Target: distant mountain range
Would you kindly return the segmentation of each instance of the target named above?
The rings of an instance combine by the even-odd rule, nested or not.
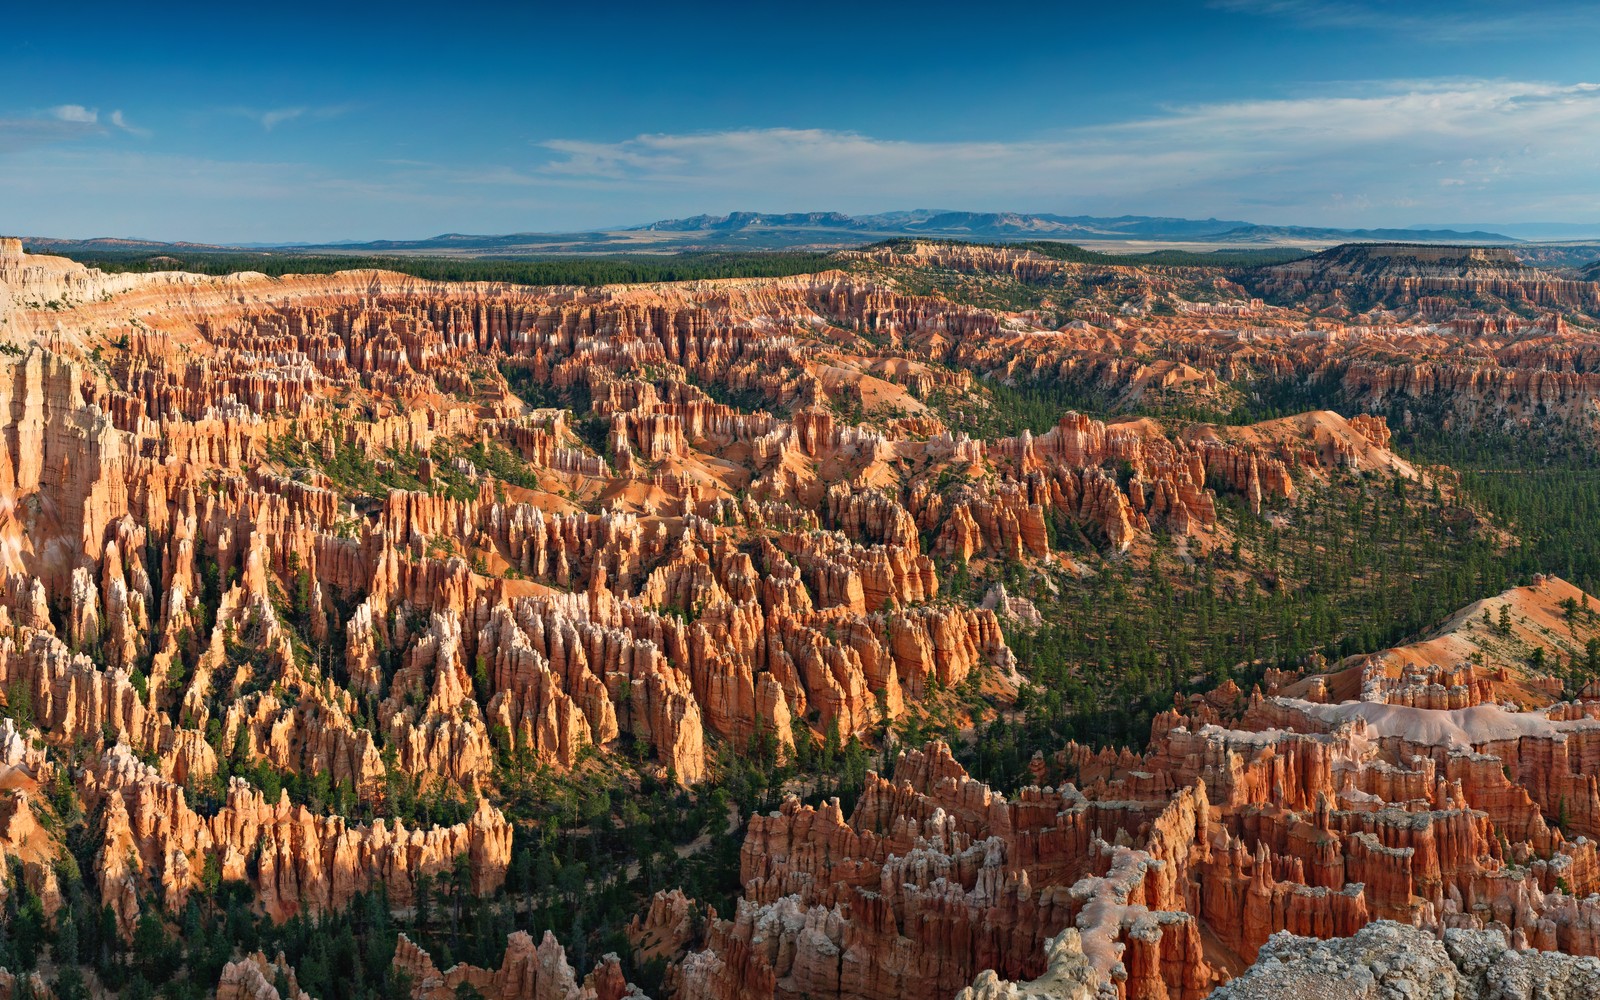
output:
[[[1356,229],[1258,225],[1246,221],[1139,216],[1096,217],[1014,213],[918,210],[855,216],[834,212],[782,213],[739,212],[666,220],[611,231],[485,235],[449,233],[425,239],[319,243],[211,245],[108,238],[87,240],[25,239],[27,245],[39,252],[120,252],[233,251],[387,255],[402,254],[490,257],[702,251],[832,249],[894,238],[917,237],[991,241],[1052,240],[1088,244],[1197,244],[1217,246],[1289,246],[1313,248],[1347,242],[1403,242],[1513,245],[1521,241],[1505,233],[1483,229]]]
[[[1182,240],[1205,239],[1250,226],[1249,222],[1137,216],[1105,217],[1010,213],[983,213],[934,210],[921,210],[854,216],[831,212],[775,214],[737,212],[722,216],[700,215],[684,219],[664,220],[637,227],[633,231],[684,233],[697,232],[742,232],[754,230],[829,230],[849,233],[998,238],[1063,238],[1139,240]]]
[[[1600,222],[1576,223],[1554,222],[1526,223],[1490,224],[1483,223],[1419,224],[1409,227],[1415,229],[1446,229],[1467,230],[1480,229],[1503,233],[1515,239],[1534,241],[1568,241],[1600,239]]]
[[[920,210],[855,217],[834,212],[774,214],[737,212],[722,216],[701,215],[683,219],[657,221],[630,231],[664,233],[744,233],[752,231],[835,231],[849,233],[1012,240],[1040,238],[1093,241],[1207,242],[1224,244],[1278,242],[1293,240],[1336,241],[1348,240],[1491,243],[1517,242],[1504,234],[1484,231],[1404,229],[1349,229],[1263,226],[1243,221],[1136,216],[1106,217]]]

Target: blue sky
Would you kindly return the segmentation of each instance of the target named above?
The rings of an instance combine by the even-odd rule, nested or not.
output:
[[[755,3],[369,6],[314,4],[15,5],[0,37],[0,232],[69,237],[120,236],[216,242],[413,238],[448,232],[572,231],[726,210],[870,212],[921,207],[1096,214],[1150,214],[1341,226],[1600,220],[1600,4],[1269,0],[1142,4],[816,3],[801,6]]]

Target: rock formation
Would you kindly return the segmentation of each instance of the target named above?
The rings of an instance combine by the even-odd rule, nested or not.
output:
[[[1245,974],[1212,994],[1215,1000],[1278,1000],[1319,995],[1336,984],[1340,996],[1355,999],[1403,996],[1423,998],[1489,1000],[1575,1000],[1596,995],[1600,988],[1600,962],[1588,958],[1511,948],[1500,933],[1489,931],[1447,930],[1442,937],[1407,925],[1383,921],[1372,923],[1350,938],[1322,941],[1284,934],[1273,937],[1259,962]]]
[[[1538,678],[1470,653],[1483,607],[1507,606],[1522,637],[1582,644],[1598,626],[1584,618],[1564,627],[1587,597],[1558,579],[1545,579],[1473,606],[1416,644],[1354,659],[1340,673],[1278,682],[1284,692],[1354,688],[1362,699],[1332,705],[1284,695],[1202,699],[1194,717],[1173,712],[1157,720],[1145,755],[1095,753],[1072,745],[1035,771],[1062,784],[1028,788],[1011,801],[967,777],[942,743],[901,754],[891,779],[873,776],[851,816],[790,801],[776,814],[752,817],[742,853],[743,898],[730,918],[712,918],[698,945],[686,939],[682,897],[661,896],[631,931],[637,947],[687,955],[678,966],[683,995],[718,997],[839,997],[917,996],[968,989],[967,997],[1092,996],[1105,987],[1127,996],[1201,997],[1251,962],[1259,963],[1245,983],[1269,974],[1285,934],[1361,942],[1330,948],[1402,951],[1373,921],[1399,920],[1450,940],[1585,955],[1600,955],[1600,940],[1591,932],[1596,875],[1593,778],[1577,778],[1573,760],[1586,754],[1596,717],[1585,703],[1554,702]],[[1385,664],[1433,661],[1441,671],[1454,658],[1463,683],[1427,698],[1385,682]],[[1589,968],[1565,957],[1547,968],[1530,956],[1522,972],[1551,982]],[[1501,707],[1510,694],[1535,700],[1522,712]],[[1454,989],[1447,959],[1434,978]],[[1212,703],[1239,714],[1227,725]]]
[[[370,827],[348,823],[342,817],[313,815],[303,806],[291,806],[286,792],[273,804],[240,778],[231,781],[225,806],[207,818],[189,808],[183,787],[169,783],[120,744],[108,749],[84,777],[87,803],[104,810],[104,831],[100,854],[103,876],[115,884],[142,877],[157,886],[168,909],[177,912],[197,886],[208,861],[217,865],[223,879],[250,881],[264,910],[275,918],[340,908],[356,895],[381,883],[393,905],[410,906],[418,876],[449,871],[459,856],[470,859],[474,891],[491,892],[500,885],[510,860],[511,828],[502,815],[482,799],[470,820],[454,826],[407,830],[399,821],[376,820]],[[127,908],[116,908],[120,929],[128,935],[139,912],[130,892]]]
[[[269,962],[262,953],[257,952],[243,959],[225,964],[216,988],[216,1000],[312,1000],[308,994],[298,988],[294,970],[288,966],[281,955]],[[281,992],[276,984],[281,981],[287,988],[287,993]]]
[[[1171,541],[1186,560],[1230,544],[1227,524],[1282,517],[1302,495],[1367,476],[1434,482],[1393,452],[1391,422],[1443,407],[1455,421],[1574,426],[1600,412],[1594,288],[1478,251],[1405,257],[1369,248],[1232,277],[1203,269],[1078,265],[1015,250],[883,247],[845,258],[880,270],[594,289],[439,283],[372,270],[316,276],[107,275],[5,244],[0,247],[0,683],[17,724],[0,724],[0,847],[48,909],[62,902],[52,860],[63,849],[29,796],[46,781],[69,784],[94,818],[96,882],[124,938],[153,901],[175,913],[214,875],[248,884],[266,918],[326,913],[379,886],[396,909],[464,857],[472,892],[494,895],[512,862],[513,823],[492,803],[512,762],[566,772],[613,752],[688,788],[715,774],[718,750],[763,737],[786,753],[826,734],[872,740],[954,689],[1007,692],[1020,682],[1007,636],[1043,623],[1031,599],[997,586],[981,603],[961,582],[975,568],[1089,574],[1062,551],[1080,536],[1115,558]],[[1597,630],[1586,594],[1544,578],[1471,607],[1415,644],[1174,703],[1141,753],[1039,746],[1032,786],[1007,796],[972,779],[940,741],[889,756],[850,810],[793,799],[749,821],[740,856],[740,900],[723,915],[664,891],[630,928],[638,955],[666,959],[673,996],[719,999],[1065,996],[1199,999],[1253,962],[1301,963],[1282,933],[1359,941],[1327,953],[1382,984],[1375,919],[1423,928],[1446,957],[1421,983],[1502,982],[1511,959],[1460,958],[1451,941],[1600,956],[1600,705],[1527,664],[1571,661]],[[978,438],[954,429],[959,400],[995,383],[1079,387],[1121,406],[1154,399],[1225,414],[1279,383],[1373,413],[1315,410],[1254,424],[1093,418],[1064,408],[1043,432]],[[637,994],[611,959],[579,982],[556,939],[512,934],[501,967],[440,969],[409,940],[395,953],[418,995],[611,999]],[[893,269],[922,266],[1073,292],[1070,315],[1011,314],[899,290]],[[225,968],[218,995],[260,998],[299,990],[286,964],[254,954]],[[401,801],[436,792],[465,802],[460,822],[402,823]],[[1529,956],[1534,982],[1583,981]],[[1464,293],[1507,304],[1468,309]]]
[[[521,931],[510,934],[500,969],[488,970],[460,963],[441,973],[429,955],[402,934],[395,953],[394,964],[410,978],[414,1000],[455,1000],[466,986],[487,1000],[650,1000],[635,987],[624,980],[616,955],[606,955],[580,984],[566,960],[565,951],[548,931],[536,947],[528,933]]]

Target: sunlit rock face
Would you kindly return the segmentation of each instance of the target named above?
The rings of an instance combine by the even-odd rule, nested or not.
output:
[[[1021,683],[1011,637],[1041,620],[1028,596],[955,584],[970,564],[1088,573],[1059,543],[1069,528],[1117,559],[1169,542],[1199,554],[1228,543],[1218,504],[1262,515],[1344,475],[1431,482],[1394,452],[1385,417],[1321,409],[1245,426],[1062,414],[1043,432],[981,438],[950,430],[936,402],[976,391],[980,379],[1073,378],[1124,401],[1144,392],[1223,402],[1240,372],[1324,380],[1364,403],[1450,399],[1458,417],[1582,422],[1592,412],[1600,341],[1561,318],[1591,292],[1491,258],[1377,273],[1368,301],[1311,320],[1278,301],[1354,281],[1348,260],[1274,270],[1259,286],[1113,267],[1094,278],[1120,295],[1060,324],[901,291],[889,279],[860,272],[591,289],[436,283],[380,271],[293,277],[100,274],[5,242],[0,258],[0,686],[27,717],[0,730],[8,784],[0,810],[0,845],[45,905],[59,907],[50,833],[27,798],[73,748],[70,782],[95,817],[94,875],[120,935],[130,939],[153,898],[172,913],[219,880],[245,882],[266,918],[327,913],[378,887],[400,911],[465,858],[469,890],[492,895],[507,881],[515,825],[494,797],[507,759],[565,776],[622,759],[690,789],[714,777],[719,750],[856,736],[885,752],[854,808],[791,801],[747,821],[734,912],[708,912],[676,890],[660,893],[629,929],[634,946],[663,958],[674,997],[1204,997],[1264,955],[1289,966],[1323,953],[1278,935],[1348,939],[1376,920],[1400,921],[1446,952],[1437,977],[1478,975],[1454,944],[1597,955],[1599,709],[1489,644],[1473,624],[1506,608],[1512,635],[1569,654],[1595,629],[1566,609],[1587,597],[1555,577],[1479,602],[1419,643],[1182,702],[1158,718],[1144,753],[1038,746],[1032,786],[1006,795],[971,778],[945,743],[887,748],[883,733],[959,688],[1005,705]],[[512,934],[501,966],[440,968],[409,940],[396,955],[420,994],[613,999],[636,994],[613,959],[580,978],[555,938]],[[942,249],[872,253],[873,263],[1052,282],[1080,267],[1011,251]],[[220,770],[224,761],[325,784],[342,809],[315,812]],[[467,805],[448,822],[405,824],[384,816],[395,789],[447,788]],[[218,996],[264,998],[294,971],[258,953],[226,965]],[[1434,299],[1460,287],[1553,310],[1535,319],[1447,311]],[[1361,955],[1406,942],[1368,933]]]
[[[1098,752],[1074,745],[1034,763],[1040,783],[1010,799],[969,778],[941,742],[900,754],[890,778],[873,777],[850,816],[789,801],[778,813],[752,818],[742,857],[743,896],[736,913],[718,920],[678,967],[689,995],[874,997],[964,990],[962,997],[1202,996],[1250,968],[1220,996],[1281,997],[1340,968],[1378,995],[1413,953],[1428,957],[1419,990],[1510,977],[1578,996],[1600,969],[1574,957],[1600,955],[1595,922],[1597,806],[1593,779],[1574,770],[1600,726],[1600,705],[1560,701],[1560,689],[1493,655],[1502,638],[1483,622],[1503,608],[1525,641],[1583,645],[1598,634],[1596,624],[1569,613],[1591,599],[1562,580],[1545,577],[1469,607],[1417,643],[1350,660],[1337,673],[1274,676],[1271,691],[1245,695],[1232,685],[1158,718],[1145,754]],[[642,948],[686,947],[679,904],[664,893],[629,933]],[[1327,692],[1349,689],[1356,697],[1331,703]]]

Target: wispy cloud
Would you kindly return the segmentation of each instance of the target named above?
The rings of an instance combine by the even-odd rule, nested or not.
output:
[[[1018,142],[929,142],[896,140],[828,130],[768,129],[685,134],[647,134],[616,142],[557,140],[541,144],[551,155],[540,171],[553,181],[627,191],[698,191],[726,206],[834,207],[857,193],[876,205],[937,204],[1125,208],[1130,211],[1241,211],[1253,205],[1292,206],[1307,215],[1385,214],[1438,202],[1441,187],[1525,202],[1556,199],[1599,215],[1600,85],[1467,80],[1369,83],[1295,97],[1174,107],[1154,116]]]
[[[0,118],[0,155],[13,154],[29,149],[79,139],[94,132],[93,126],[85,126],[79,123],[35,117]]]
[[[640,135],[608,141],[559,137],[518,150],[524,155],[445,162],[377,159],[349,169],[317,164],[314,147],[276,162],[166,155],[141,143],[70,141],[131,126],[102,111],[89,123],[45,111],[0,120],[0,153],[11,153],[0,189],[0,218],[26,232],[92,235],[115,233],[207,240],[326,239],[417,236],[449,231],[558,231],[734,209],[875,211],[919,207],[1109,214],[1213,215],[1269,223],[1392,225],[1459,220],[1600,219],[1600,84],[1463,79],[1357,83],[1264,99],[1180,105],[1128,120],[1004,141],[921,141],[824,129],[776,128]],[[310,110],[277,126],[309,120]]]
[[[113,126],[130,134],[142,137],[148,137],[152,134],[150,130],[131,124],[126,118],[123,111],[114,109],[109,116],[109,120]]]
[[[294,106],[266,109],[258,109],[242,107],[231,109],[231,113],[256,121],[265,131],[271,131],[283,124],[302,120],[317,121],[332,119],[348,113],[354,109],[352,105],[341,104],[316,107]]]
[[[270,130],[282,123],[300,118],[306,114],[307,108],[285,108],[263,112],[260,117],[260,121],[264,129]]]
[[[0,213],[8,231],[38,235],[116,235],[214,242],[288,240],[329,240],[383,235],[397,238],[451,230],[493,202],[495,218],[504,219],[507,212],[537,213],[559,205],[509,197],[499,188],[485,198],[440,185],[420,183],[414,174],[379,171],[346,177],[312,164],[291,160],[226,159],[143,151],[139,148],[58,144],[24,151],[6,164],[6,183],[0,185]]]
[[[121,110],[113,110],[103,121],[99,110],[79,104],[64,104],[9,117],[0,117],[0,155],[19,152],[26,149],[109,135],[117,131],[139,136],[150,136],[149,131],[130,124]]]
[[[1532,1],[1510,6],[1498,0],[1459,0],[1444,7],[1376,0],[1209,0],[1213,9],[1271,17],[1313,28],[1373,32],[1400,36],[1413,43],[1462,43],[1511,38],[1521,38],[1600,28],[1600,10],[1589,4]]]

